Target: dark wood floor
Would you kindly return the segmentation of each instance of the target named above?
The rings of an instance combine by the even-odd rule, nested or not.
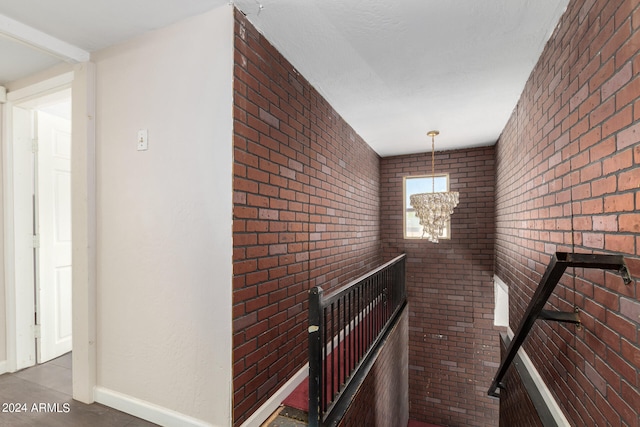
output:
[[[102,427],[149,427],[157,425],[97,403],[88,405],[72,400],[71,352],[44,364],[25,369],[16,373],[0,375],[0,427]]]

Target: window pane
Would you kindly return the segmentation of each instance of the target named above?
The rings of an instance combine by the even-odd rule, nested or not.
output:
[[[406,210],[406,230],[405,228],[406,237],[419,238],[421,237],[423,232],[422,227],[419,223],[419,220],[413,210]]]
[[[449,190],[448,179],[448,175],[436,175],[434,183],[434,177],[430,176],[425,176],[405,177],[404,182],[405,207],[404,222],[405,229],[404,232],[404,238],[422,238],[423,231],[418,219],[413,208],[410,203],[410,198],[412,194],[427,193],[431,193],[435,188],[435,192],[445,192]],[[448,223],[442,234],[441,238],[450,238],[450,226]]]

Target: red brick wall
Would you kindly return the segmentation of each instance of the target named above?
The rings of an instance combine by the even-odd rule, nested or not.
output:
[[[460,202],[451,219],[452,238],[435,244],[425,240],[403,240],[403,176],[431,174],[431,153],[383,158],[381,162],[381,224],[385,255],[389,257],[403,252],[407,253],[407,286],[409,310],[409,392],[410,418],[441,425],[464,426],[494,426],[498,424],[498,401],[487,396],[487,390],[499,363],[499,333],[493,326],[493,305],[494,205],[495,174],[494,146],[436,153],[435,172],[450,174],[450,190],[460,192]],[[445,129],[440,137],[446,137]]]
[[[343,418],[338,422],[338,427],[406,427],[408,422],[408,310],[405,308],[383,344],[371,369],[359,388]]]
[[[234,424],[239,425],[307,362],[307,298],[310,287],[321,285],[326,289],[347,282],[382,263],[379,221],[379,157],[344,121],[304,78],[262,37],[240,12],[236,12],[234,87],[234,277],[233,310],[234,344]]]
[[[501,382],[504,384],[504,388],[499,389],[500,397],[500,412],[499,427],[546,427],[526,387],[525,383],[518,370],[518,362],[516,358],[507,371]],[[507,352],[507,343],[501,339],[501,357],[504,358]]]
[[[496,273],[510,288],[510,324],[514,331],[554,251],[623,254],[635,265],[640,254],[640,60],[640,7],[637,0],[572,0],[531,75],[520,100],[497,145],[496,246]],[[549,301],[552,307],[565,311],[579,307],[584,329],[538,321],[524,346],[573,425],[639,425],[640,397],[640,360],[638,283],[626,287],[618,274],[593,270],[569,269]]]

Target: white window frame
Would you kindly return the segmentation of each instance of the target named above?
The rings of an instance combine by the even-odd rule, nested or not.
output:
[[[422,239],[422,227],[418,225],[420,230],[408,231],[411,214],[415,218],[414,210],[410,206],[409,199],[412,194],[427,193],[432,193],[433,183],[432,179],[435,179],[436,192],[448,192],[450,181],[449,174],[445,173],[441,173],[433,175],[416,175],[403,177],[403,239]],[[447,240],[451,239],[451,225],[449,220],[442,235],[437,238]],[[418,188],[407,188],[407,181],[412,180],[423,180],[426,182],[420,183]],[[438,182],[442,178],[446,179],[444,185]],[[415,221],[410,221],[414,223]]]

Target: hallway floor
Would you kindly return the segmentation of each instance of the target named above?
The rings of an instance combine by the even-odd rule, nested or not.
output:
[[[44,364],[25,369],[16,373],[0,375],[0,427],[89,427],[151,427],[157,425],[97,403],[86,405],[72,399],[71,352]]]

